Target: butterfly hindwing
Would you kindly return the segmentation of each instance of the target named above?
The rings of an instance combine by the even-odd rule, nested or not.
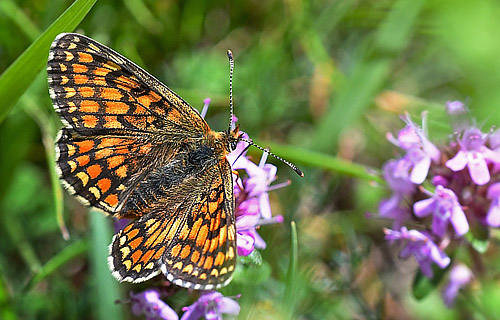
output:
[[[215,289],[225,285],[230,281],[235,266],[236,256],[236,235],[234,221],[234,202],[233,198],[231,168],[226,159],[222,159],[214,167],[188,178],[182,183],[173,186],[165,191],[177,195],[190,194],[181,201],[166,202],[130,224],[115,236],[111,245],[109,261],[115,277],[121,281],[139,282],[147,280],[161,271],[173,283],[184,287],[205,290]],[[192,181],[200,182],[200,186],[192,188]]]

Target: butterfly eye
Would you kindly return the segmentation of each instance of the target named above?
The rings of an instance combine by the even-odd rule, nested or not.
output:
[[[233,140],[229,142],[229,149],[230,149],[229,151],[231,152],[235,150],[237,146],[237,142],[238,142],[237,140]]]

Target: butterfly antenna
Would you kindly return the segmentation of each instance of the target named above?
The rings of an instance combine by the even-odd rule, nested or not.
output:
[[[234,113],[233,101],[232,88],[232,84],[234,65],[234,61],[233,54],[231,50],[227,50],[227,55],[229,59],[230,66],[229,85],[230,110],[229,129],[229,130],[233,130],[235,125],[233,121]]]
[[[240,138],[240,141],[242,141],[246,142],[250,145],[252,145],[256,147],[260,150],[270,155],[279,160],[287,165],[299,175],[299,176],[304,177],[304,173],[292,163],[274,154],[267,149],[264,148],[256,144],[250,139],[248,139]]]
[[[234,114],[234,110],[232,88],[232,83],[234,67],[234,60],[232,51],[228,49],[227,53],[228,59],[229,57],[230,68],[229,85],[230,109],[229,130],[234,130],[236,124],[233,122]],[[243,141],[258,148],[260,150],[270,155],[286,164],[300,176],[303,177],[304,173],[293,164],[286,160],[274,154],[268,150],[256,144],[250,139],[244,139],[240,137],[239,141]],[[237,157],[239,158],[244,152],[244,151]],[[246,147],[245,152],[246,150],[249,146]]]

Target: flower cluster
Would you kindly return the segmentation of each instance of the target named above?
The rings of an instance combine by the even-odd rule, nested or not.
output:
[[[233,170],[233,183],[235,202],[235,213],[237,237],[237,247],[238,255],[246,256],[253,252],[255,248],[264,249],[266,244],[256,231],[261,225],[284,222],[282,216],[272,216],[268,192],[286,186],[289,182],[271,185],[276,179],[277,167],[271,164],[266,163],[267,153],[263,154],[258,164],[253,163],[246,155],[249,144],[244,141],[239,141],[236,149],[227,156]],[[237,302],[215,291],[204,291],[193,305],[183,308],[184,313],[180,320],[194,320],[202,318],[209,319],[222,319],[222,314],[238,315],[240,308]],[[131,304],[132,312],[136,315],[143,315],[148,319],[155,319],[178,320],[178,315],[161,299],[157,289],[152,288],[137,294],[131,293]],[[126,218],[115,222],[115,229],[120,230],[130,222]],[[204,105],[201,115],[205,117],[210,101],[207,97],[204,101]],[[242,137],[248,140],[248,135],[242,132]],[[233,116],[233,127],[238,118]],[[235,174],[240,171],[244,174]]]
[[[272,216],[268,192],[286,186],[289,182],[282,183],[271,186],[271,183],[276,179],[277,167],[271,164],[266,163],[267,157],[267,153],[263,153],[258,165],[251,161],[246,155],[246,151],[248,147],[248,142],[240,141],[234,151],[227,156],[228,159],[232,166],[233,170],[243,170],[247,173],[245,177],[234,174],[233,179],[236,208],[235,212],[237,236],[238,255],[244,256],[248,255],[256,248],[261,249],[265,249],[266,245],[265,241],[260,237],[256,230],[260,226],[265,224],[278,223],[283,222],[283,217],[279,215],[274,217]],[[244,139],[248,139],[247,133],[242,133]]]
[[[402,243],[404,247],[399,254],[403,258],[414,256],[420,266],[422,274],[430,278],[434,276],[432,264],[442,269],[449,267],[452,260],[448,257],[461,247],[468,246],[474,250],[473,240],[480,234],[488,234],[490,228],[500,227],[500,131],[484,133],[467,119],[468,109],[459,101],[447,102],[446,110],[454,122],[454,131],[448,144],[437,146],[430,141],[426,133],[426,118],[424,114],[422,128],[415,124],[407,114],[403,119],[407,125],[395,137],[388,133],[387,139],[403,151],[403,156],[390,160],[383,166],[383,175],[392,193],[390,197],[381,201],[379,208],[380,216],[392,220],[392,229],[385,230],[387,240]],[[463,264],[454,264],[444,294],[445,303],[451,307],[459,290],[472,280],[472,272]],[[410,230],[404,225],[420,225],[419,230]]]
[[[224,297],[221,293],[214,291],[204,291],[196,302],[189,306],[183,308],[184,313],[180,319],[183,320],[195,320],[203,318],[213,320],[222,320],[222,314],[234,315],[238,315],[240,311],[240,307],[236,301],[228,297]],[[130,301],[133,314],[137,316],[144,316],[148,320],[179,320],[179,317],[175,311],[167,305],[164,301],[160,299],[160,293],[155,289],[149,289],[136,294],[131,293]]]
[[[136,294],[131,292],[130,295],[131,309],[133,314],[137,316],[144,315],[147,320],[165,319],[168,320],[178,320],[178,316],[174,310],[168,306],[165,302],[160,299],[160,295],[158,291],[154,289],[150,289]]]

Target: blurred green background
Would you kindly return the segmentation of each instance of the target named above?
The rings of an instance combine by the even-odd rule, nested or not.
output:
[[[110,277],[105,258],[112,231],[110,221],[95,212],[89,212],[63,191],[54,177],[52,157],[53,140],[60,123],[51,106],[47,88],[45,67],[49,44],[58,32],[78,31],[104,43],[145,68],[198,109],[207,96],[213,100],[206,119],[214,130],[225,130],[228,113],[228,64],[225,50],[232,49],[235,56],[234,93],[235,111],[242,129],[262,145],[298,165],[305,173],[303,180],[284,165],[270,158],[279,168],[278,183],[291,179],[291,186],[270,193],[274,214],[284,214],[285,223],[259,229],[269,246],[262,252],[263,266],[241,268],[234,281],[221,292],[227,295],[242,294],[240,319],[403,319],[499,318],[499,257],[495,248],[490,249],[487,284],[477,285],[468,296],[461,296],[454,311],[445,309],[437,290],[420,302],[411,296],[411,281],[418,267],[411,261],[398,261],[396,248],[385,245],[382,228],[390,224],[377,218],[368,220],[364,213],[377,211],[378,202],[386,193],[376,174],[383,162],[396,154],[384,135],[403,127],[398,114],[408,111],[418,123],[422,110],[430,110],[430,135],[434,141],[443,141],[450,132],[443,105],[448,100],[465,100],[483,130],[500,123],[500,18],[500,1],[430,1],[418,0],[340,1],[326,0],[208,1],[98,0],[90,10],[93,1],[80,1],[81,7],[50,32],[24,60],[0,79],[0,319],[132,319],[128,303],[115,304],[115,300],[127,301],[129,291],[142,288],[118,283]],[[0,0],[0,73],[6,70],[17,57],[73,3],[67,0]],[[289,277],[291,221],[297,222],[298,238],[297,272]],[[179,294],[167,302],[178,311],[192,301],[187,294]],[[257,161],[261,154],[254,148],[249,152]]]

